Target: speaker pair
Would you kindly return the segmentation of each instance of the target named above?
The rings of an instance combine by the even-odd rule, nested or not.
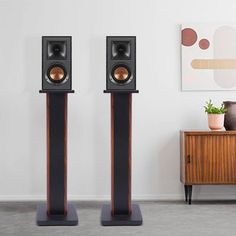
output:
[[[67,93],[73,93],[72,86],[71,66],[72,62],[72,38],[69,36],[44,36],[42,39],[42,89],[40,92],[47,94],[47,198],[47,202],[39,206],[37,212],[37,224],[42,226],[55,225],[78,225],[78,218],[75,207],[67,202]],[[136,37],[132,36],[107,36],[106,47],[106,90],[103,92],[111,93],[111,98],[112,150],[112,197],[111,204],[105,205],[102,210],[101,221],[102,225],[142,225],[142,216],[138,205],[131,203],[131,145],[132,93],[137,93],[136,86]]]
[[[107,46],[106,50],[107,54],[106,61],[106,91],[110,92],[115,91],[136,91],[136,37],[132,36],[107,36]],[[71,49],[72,47],[72,40],[71,36],[42,36],[42,91],[46,92],[55,91],[71,91],[72,87],[71,67],[72,57]]]

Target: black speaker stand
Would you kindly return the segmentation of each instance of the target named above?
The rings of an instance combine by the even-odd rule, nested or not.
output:
[[[131,142],[132,98],[132,93],[128,92],[124,93],[118,92],[116,93],[112,92],[111,95],[111,173],[112,177],[111,186],[111,204],[106,204],[102,207],[101,220],[101,224],[104,226],[137,226],[142,224],[142,217],[140,209],[138,205],[131,203]]]
[[[47,104],[46,109],[47,107],[47,202],[39,205],[37,209],[37,225],[42,226],[73,226],[78,224],[78,218],[75,207],[71,204],[67,204],[67,92],[46,92]]]
[[[138,204],[132,204],[131,207],[131,212],[133,212],[129,215],[130,214],[117,215],[119,214],[113,215],[110,213],[112,212],[111,205],[109,204],[104,204],[102,208],[101,220],[101,224],[104,226],[137,226],[142,225],[142,215]]]
[[[54,214],[56,215],[51,214],[47,214],[47,207],[46,203],[42,203],[37,206],[37,225],[40,226],[73,226],[78,225],[78,218],[77,214],[76,209],[72,204],[68,204],[67,214],[66,215],[62,214]]]

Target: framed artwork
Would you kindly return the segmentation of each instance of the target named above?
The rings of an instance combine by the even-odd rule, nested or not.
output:
[[[236,25],[222,24],[182,24],[181,30],[182,72],[182,90],[222,90],[236,90]]]

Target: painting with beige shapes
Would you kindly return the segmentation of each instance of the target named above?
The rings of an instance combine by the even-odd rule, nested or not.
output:
[[[236,25],[218,24],[183,24],[181,29],[182,73],[182,90],[232,90],[236,90]]]

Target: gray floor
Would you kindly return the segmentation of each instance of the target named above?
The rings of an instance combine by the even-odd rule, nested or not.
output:
[[[119,235],[131,235],[140,236],[138,235],[159,236],[195,236],[221,235],[227,236],[236,235],[236,202],[195,202],[192,206],[186,205],[182,202],[139,202],[144,220],[143,226],[133,227],[102,227],[100,224],[100,211],[102,203],[86,202],[75,203],[79,217],[79,226],[67,227],[38,227],[35,223],[35,217],[36,203],[0,203],[0,236],[16,235],[17,236],[42,236],[46,235],[55,236],[72,236],[76,235],[85,236],[89,235],[104,236],[110,235],[114,236]]]

